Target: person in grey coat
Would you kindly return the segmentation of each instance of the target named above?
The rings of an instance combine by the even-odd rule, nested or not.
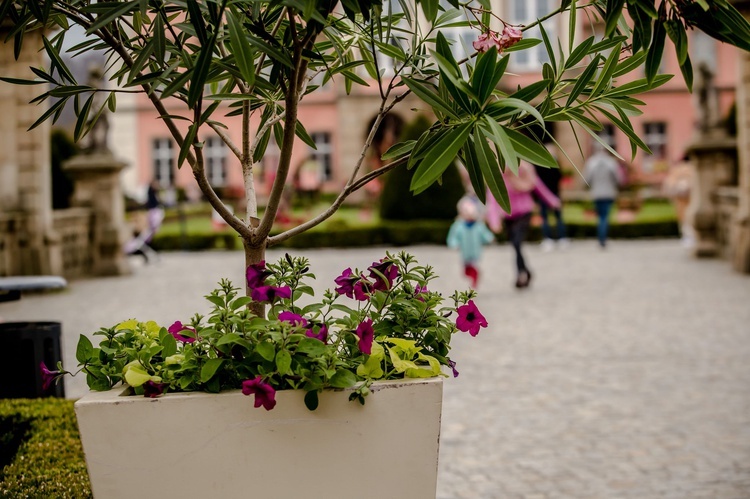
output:
[[[608,231],[608,222],[610,211],[618,192],[619,187],[623,181],[622,173],[616,159],[600,146],[597,151],[586,161],[584,169],[584,178],[589,186],[591,198],[593,199],[598,219],[597,235],[599,243],[602,248],[606,247],[606,242]]]

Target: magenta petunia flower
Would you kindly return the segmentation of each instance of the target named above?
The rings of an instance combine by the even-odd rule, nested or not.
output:
[[[475,336],[478,334],[481,327],[488,327],[487,319],[480,313],[472,299],[467,304],[463,305],[457,309],[458,317],[456,321],[456,325],[458,329],[464,332],[469,332],[471,336]]]
[[[373,283],[362,277],[354,284],[353,291],[353,296],[355,300],[362,301],[367,301],[374,289]]]
[[[369,267],[370,273],[370,277],[374,280],[373,289],[384,291],[389,289],[393,286],[393,282],[399,274],[398,268],[393,261],[383,258],[379,262],[375,262]],[[375,272],[375,270],[386,277],[387,282],[383,280],[383,278]]]
[[[414,294],[416,299],[420,301],[424,302],[424,297],[420,296],[420,295],[428,293],[429,291],[426,285],[425,286],[417,285],[415,289],[415,293]]]
[[[287,322],[293,325],[298,326],[306,326],[308,322],[305,318],[300,315],[294,313],[289,311],[285,311],[278,314],[278,319],[281,321]]]
[[[144,397],[155,398],[162,395],[165,388],[169,385],[166,383],[157,383],[151,380],[149,380],[142,385],[144,390]]]
[[[333,281],[338,285],[334,290],[339,294],[344,294],[350,298],[353,298],[353,288],[354,284],[359,278],[359,276],[353,274],[351,268],[348,268],[343,271],[341,275]]]
[[[40,364],[40,369],[42,377],[43,385],[43,390],[48,390],[57,377],[61,375],[61,371],[50,371],[42,361]]]
[[[175,321],[168,329],[168,331],[175,339],[184,343],[192,343],[195,341],[195,337],[191,337],[180,334],[183,331],[191,331],[195,336],[196,332],[195,329],[183,325],[180,321]]]
[[[356,329],[355,334],[359,337],[358,346],[361,352],[370,355],[374,336],[373,323],[372,319],[367,319],[358,325]]]
[[[257,376],[253,379],[249,379],[242,382],[242,393],[245,395],[255,394],[254,408],[258,408],[262,405],[266,410],[270,410],[274,408],[276,404],[275,397],[276,390],[269,384],[263,381],[262,376]]]
[[[277,298],[286,299],[291,298],[291,288],[287,286],[278,287],[274,286],[261,286],[251,290],[251,298],[257,302],[270,302]]]
[[[265,259],[256,264],[252,264],[247,267],[246,274],[247,285],[250,289],[254,289],[264,285],[266,277],[272,273],[265,268]]]
[[[456,362],[452,360],[449,359],[449,365],[452,370],[453,376],[455,378],[459,376],[459,373],[456,368]]]
[[[328,331],[327,326],[324,324],[319,327],[318,333],[315,334],[314,327],[308,328],[306,331],[306,336],[317,339],[325,343],[327,340]]]

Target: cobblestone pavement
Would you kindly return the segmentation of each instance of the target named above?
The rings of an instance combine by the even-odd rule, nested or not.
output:
[[[726,262],[690,259],[675,241],[615,241],[603,252],[590,241],[577,241],[565,252],[544,253],[532,245],[527,251],[534,277],[531,289],[518,293],[512,286],[512,257],[508,246],[493,246],[485,252],[478,305],[491,323],[476,339],[463,334],[455,340],[454,355],[461,376],[445,383],[438,493],[439,499],[468,498],[710,498],[733,499],[750,498],[750,277],[733,274]],[[134,276],[76,281],[63,293],[24,297],[20,302],[0,304],[0,315],[6,320],[58,320],[64,324],[64,363],[73,367],[76,337],[133,316],[166,324],[208,309],[201,297],[222,277],[241,275],[242,255],[238,253],[165,254],[158,264],[137,267]],[[364,267],[383,254],[383,249],[306,251],[323,288],[346,266]],[[465,285],[456,254],[439,247],[409,247],[421,262],[430,262],[443,278],[435,290],[446,292]],[[68,397],[78,397],[85,391],[81,377],[65,382]]]

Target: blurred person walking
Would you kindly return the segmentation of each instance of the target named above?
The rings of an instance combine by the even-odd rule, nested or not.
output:
[[[556,242],[559,249],[566,249],[570,243],[566,236],[566,229],[562,215],[562,207],[558,208],[551,208],[541,199],[537,196],[534,196],[540,208],[541,226],[543,238],[541,245],[542,251],[550,251],[554,249]],[[562,177],[562,173],[560,168],[550,168],[537,165],[533,165],[537,175],[547,189],[560,200],[560,184]],[[550,211],[556,222],[556,230],[554,239],[548,218]],[[554,147],[551,141],[547,141],[545,145],[550,152],[554,155]]]
[[[690,199],[693,181],[693,171],[687,156],[685,154],[678,163],[673,165],[670,169],[662,184],[662,189],[665,195],[670,198],[674,206],[680,231],[682,244],[687,248],[694,246],[694,230],[690,223],[686,214]]]
[[[487,245],[495,239],[494,234],[490,231],[482,220],[481,211],[481,204],[475,196],[463,196],[457,204],[458,216],[450,228],[447,238],[447,244],[450,248],[459,249],[464,268],[464,274],[470,279],[471,287],[476,289],[480,275],[478,267],[483,245]]]
[[[591,198],[593,199],[598,220],[597,233],[598,241],[601,248],[606,248],[609,223],[609,215],[613,204],[617,196],[619,187],[623,182],[623,176],[619,165],[615,158],[602,147],[597,144],[596,152],[586,161],[584,168],[584,178],[589,186]]]
[[[526,239],[534,206],[533,193],[548,207],[559,210],[561,205],[559,198],[549,191],[540,178],[536,175],[534,167],[529,163],[521,160],[517,176],[511,172],[507,167],[503,175],[508,192],[511,210],[510,214],[505,212],[494,199],[491,195],[487,195],[487,219],[490,227],[494,232],[506,231],[508,239],[515,250],[517,275],[515,287],[521,289],[529,286],[532,275],[527,265],[522,250],[522,244]]]

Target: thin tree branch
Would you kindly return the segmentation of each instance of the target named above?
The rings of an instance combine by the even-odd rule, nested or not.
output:
[[[242,154],[238,147],[235,145],[227,133],[219,126],[215,123],[207,123],[215,132],[227,146],[237,158],[238,160],[242,161]]]

